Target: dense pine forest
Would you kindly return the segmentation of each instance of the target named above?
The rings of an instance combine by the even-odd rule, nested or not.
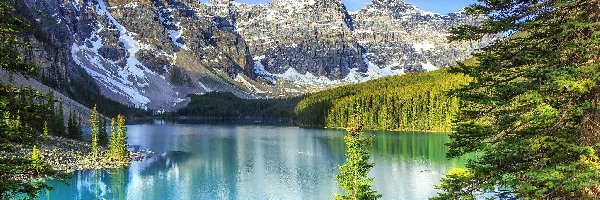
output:
[[[404,131],[415,130],[424,131],[447,132],[451,130],[452,120],[458,111],[459,103],[457,98],[447,92],[469,82],[470,78],[460,74],[448,73],[446,69],[432,72],[417,73],[383,78],[359,84],[345,86],[319,92],[307,97],[300,102],[295,109],[296,119],[300,125],[320,127],[342,128],[347,126],[349,117],[352,113],[358,112],[363,118],[365,128],[373,130],[393,130]],[[474,61],[466,61],[470,65],[474,65]]]
[[[460,99],[461,105],[451,137],[449,157],[457,157],[476,152],[482,154],[476,159],[470,160],[465,168],[458,168],[449,172],[437,189],[443,190],[436,199],[478,199],[480,194],[495,193],[498,199],[600,199],[600,2],[596,0],[506,1],[481,1],[465,9],[469,13],[488,17],[481,26],[463,25],[452,29],[451,40],[468,41],[477,40],[489,34],[504,33],[504,38],[484,48],[474,56],[479,62],[477,67],[462,66],[453,68],[452,72],[465,74],[475,79],[454,92]]]
[[[191,95],[191,102],[185,107],[173,113],[166,114],[166,116],[181,117],[215,118],[221,119],[228,118],[257,117],[255,118],[293,118],[293,109],[302,97],[298,97],[282,99],[243,99],[231,93],[216,92],[213,92],[202,95]]]

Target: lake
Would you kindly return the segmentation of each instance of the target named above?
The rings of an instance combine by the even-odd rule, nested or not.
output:
[[[128,126],[129,145],[137,145],[158,153],[142,162],[135,162],[127,169],[100,171],[82,171],[74,173],[71,179],[67,180],[68,186],[56,181],[49,182],[55,189],[41,194],[40,199],[142,199],[146,200],[185,199],[330,199],[341,190],[335,180],[339,165],[345,161],[343,140],[344,132],[336,130],[309,129],[287,126],[206,124],[141,124]],[[434,187],[450,168],[464,166],[465,159],[446,160],[448,135],[431,133],[366,132],[374,135],[374,143],[371,155],[375,166],[369,175],[374,178],[374,188],[382,194],[384,199],[426,199],[436,194]]]

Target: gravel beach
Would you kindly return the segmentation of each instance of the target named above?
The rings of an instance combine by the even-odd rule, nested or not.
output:
[[[108,149],[105,147],[101,147],[100,155],[96,157],[90,156],[91,146],[90,142],[75,140],[53,136],[50,136],[49,141],[44,144],[38,144],[38,148],[42,159],[52,167],[53,169],[63,173],[68,173],[81,170],[97,170],[115,168],[127,167],[130,163],[119,163],[107,158]],[[10,152],[1,152],[2,156],[28,158],[31,156],[31,148],[16,145],[18,151]],[[130,161],[140,161],[154,152],[136,149],[135,151],[130,151]]]

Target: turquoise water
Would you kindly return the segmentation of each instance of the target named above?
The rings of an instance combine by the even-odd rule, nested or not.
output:
[[[40,199],[138,199],[151,200],[184,199],[330,199],[340,190],[334,178],[338,171],[338,166],[344,162],[343,131],[287,127],[246,125],[172,124],[128,125],[128,143],[160,153],[142,162],[135,162],[127,169],[100,171],[83,171],[74,173],[71,179],[67,180],[68,185],[54,181],[49,182],[56,189],[42,193]],[[453,167],[464,165],[464,160],[450,160],[446,159],[448,136],[444,134],[414,133],[369,132],[375,135],[372,156],[375,166],[370,175],[375,178],[373,187],[383,194],[383,199],[426,199],[436,193],[434,186],[445,173]]]

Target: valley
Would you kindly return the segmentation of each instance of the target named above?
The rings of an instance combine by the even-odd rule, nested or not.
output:
[[[448,1],[402,0],[0,0],[0,199],[325,199],[348,200],[404,199],[456,200],[491,199],[600,199],[600,3],[596,0],[512,1],[466,0]]]

